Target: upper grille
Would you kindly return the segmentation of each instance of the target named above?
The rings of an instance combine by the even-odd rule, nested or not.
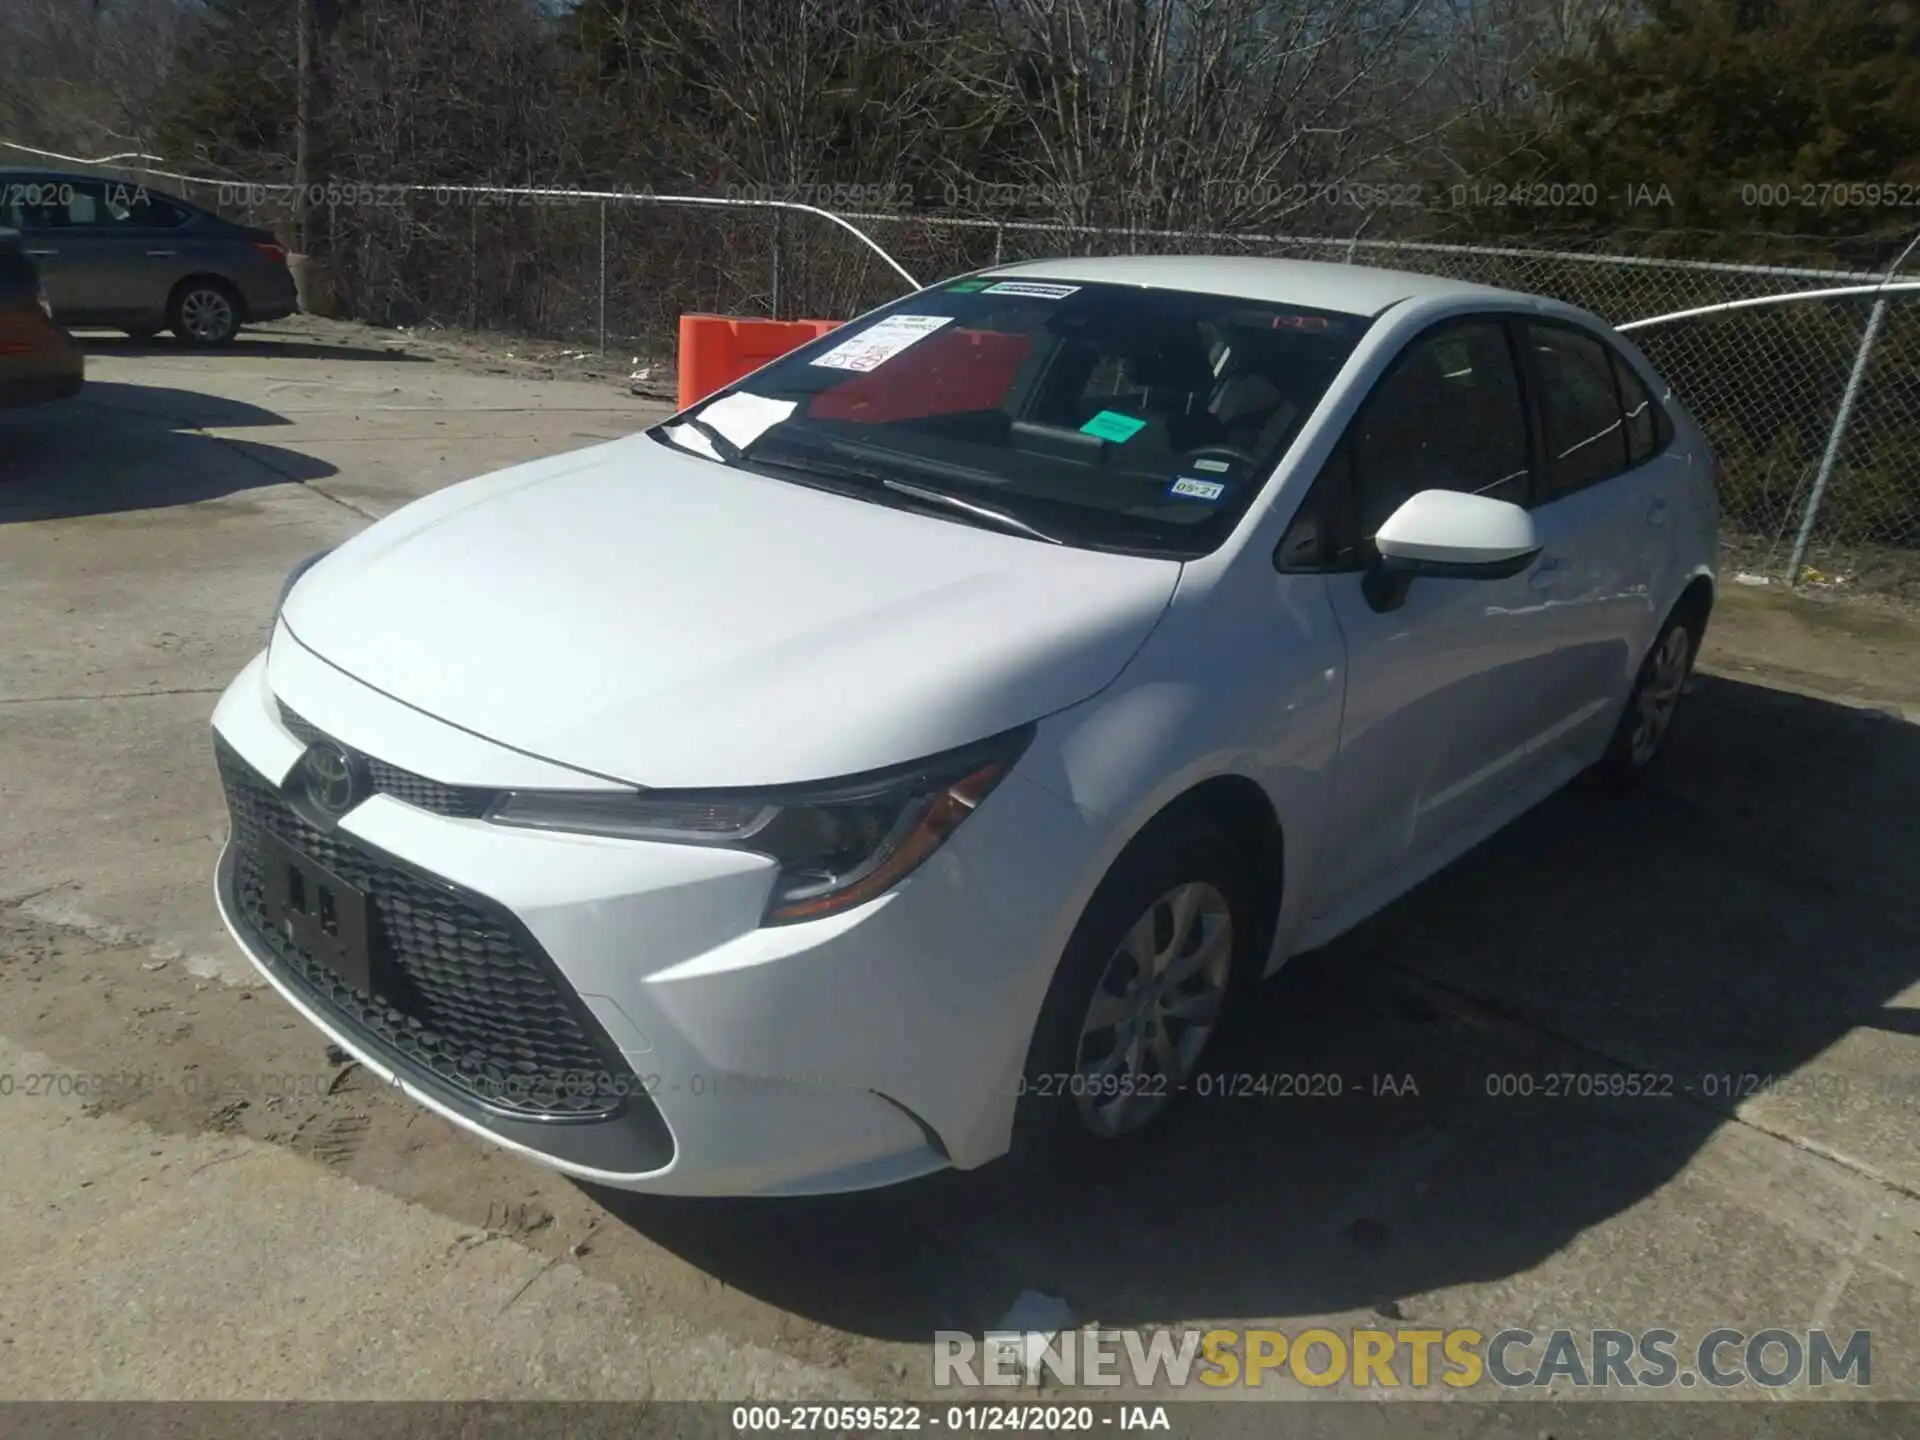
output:
[[[375,790],[415,807],[452,818],[482,818],[498,795],[492,789],[448,785],[371,757],[364,757]],[[281,703],[280,716],[285,727],[306,745],[323,740],[339,743]]]
[[[449,882],[429,881],[339,832],[323,833],[301,819],[278,791],[216,739],[217,762],[231,811],[236,917],[308,999],[382,1050],[497,1111],[533,1118],[601,1119],[616,1115],[635,1088],[635,1076],[589,1013],[568,993],[543,950],[500,909]],[[268,829],[366,896],[372,944],[380,964],[379,995],[362,993],[266,923],[261,835]]]

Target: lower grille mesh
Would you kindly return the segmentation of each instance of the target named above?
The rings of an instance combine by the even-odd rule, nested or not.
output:
[[[544,952],[483,901],[449,884],[429,882],[339,833],[323,833],[298,816],[280,793],[218,741],[216,757],[232,815],[236,917],[311,1001],[383,1050],[497,1111],[533,1118],[599,1119],[617,1114],[633,1093],[635,1077],[589,1015],[566,995]],[[383,979],[378,997],[361,992],[268,925],[263,897],[266,875],[260,836],[268,830],[364,894]]]

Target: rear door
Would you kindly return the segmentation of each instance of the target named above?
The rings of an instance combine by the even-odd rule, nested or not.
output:
[[[1686,578],[1680,574],[1680,550],[1670,529],[1686,524],[1685,508],[1691,472],[1690,458],[1676,449],[1674,427],[1646,377],[1617,348],[1609,347],[1626,423],[1631,481],[1643,531],[1641,551],[1649,582],[1648,606],[1639,613],[1639,633],[1631,638],[1629,660],[1635,671],[1666,615],[1661,612],[1660,597],[1675,594]]]
[[[1657,467],[1645,464],[1651,411],[1636,406],[1630,420],[1613,351],[1599,334],[1573,324],[1530,321],[1522,325],[1523,348],[1542,441],[1542,473],[1533,516],[1544,548],[1530,583],[1539,602],[1550,608],[1562,683],[1573,698],[1551,743],[1565,760],[1587,763],[1597,755],[1614,723],[1616,707],[1636,667],[1650,620],[1663,555],[1666,507]]]

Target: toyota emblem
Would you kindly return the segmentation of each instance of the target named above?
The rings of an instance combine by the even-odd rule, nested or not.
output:
[[[302,761],[306,794],[320,809],[335,817],[342,816],[363,799],[360,768],[353,757],[339,746],[328,742],[318,742],[309,747]]]

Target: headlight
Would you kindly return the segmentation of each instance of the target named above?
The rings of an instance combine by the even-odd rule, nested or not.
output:
[[[776,924],[818,918],[855,907],[890,890],[934,853],[1007,774],[1033,737],[1029,726],[911,765],[840,783],[749,792],[510,792],[495,802],[485,817],[494,823],[544,830],[717,846],[764,854],[780,865],[763,923]]]
[[[289,572],[283,581],[275,607],[274,613],[277,618],[293,588],[304,574],[333,551],[329,549],[313,553],[296,564]]]

